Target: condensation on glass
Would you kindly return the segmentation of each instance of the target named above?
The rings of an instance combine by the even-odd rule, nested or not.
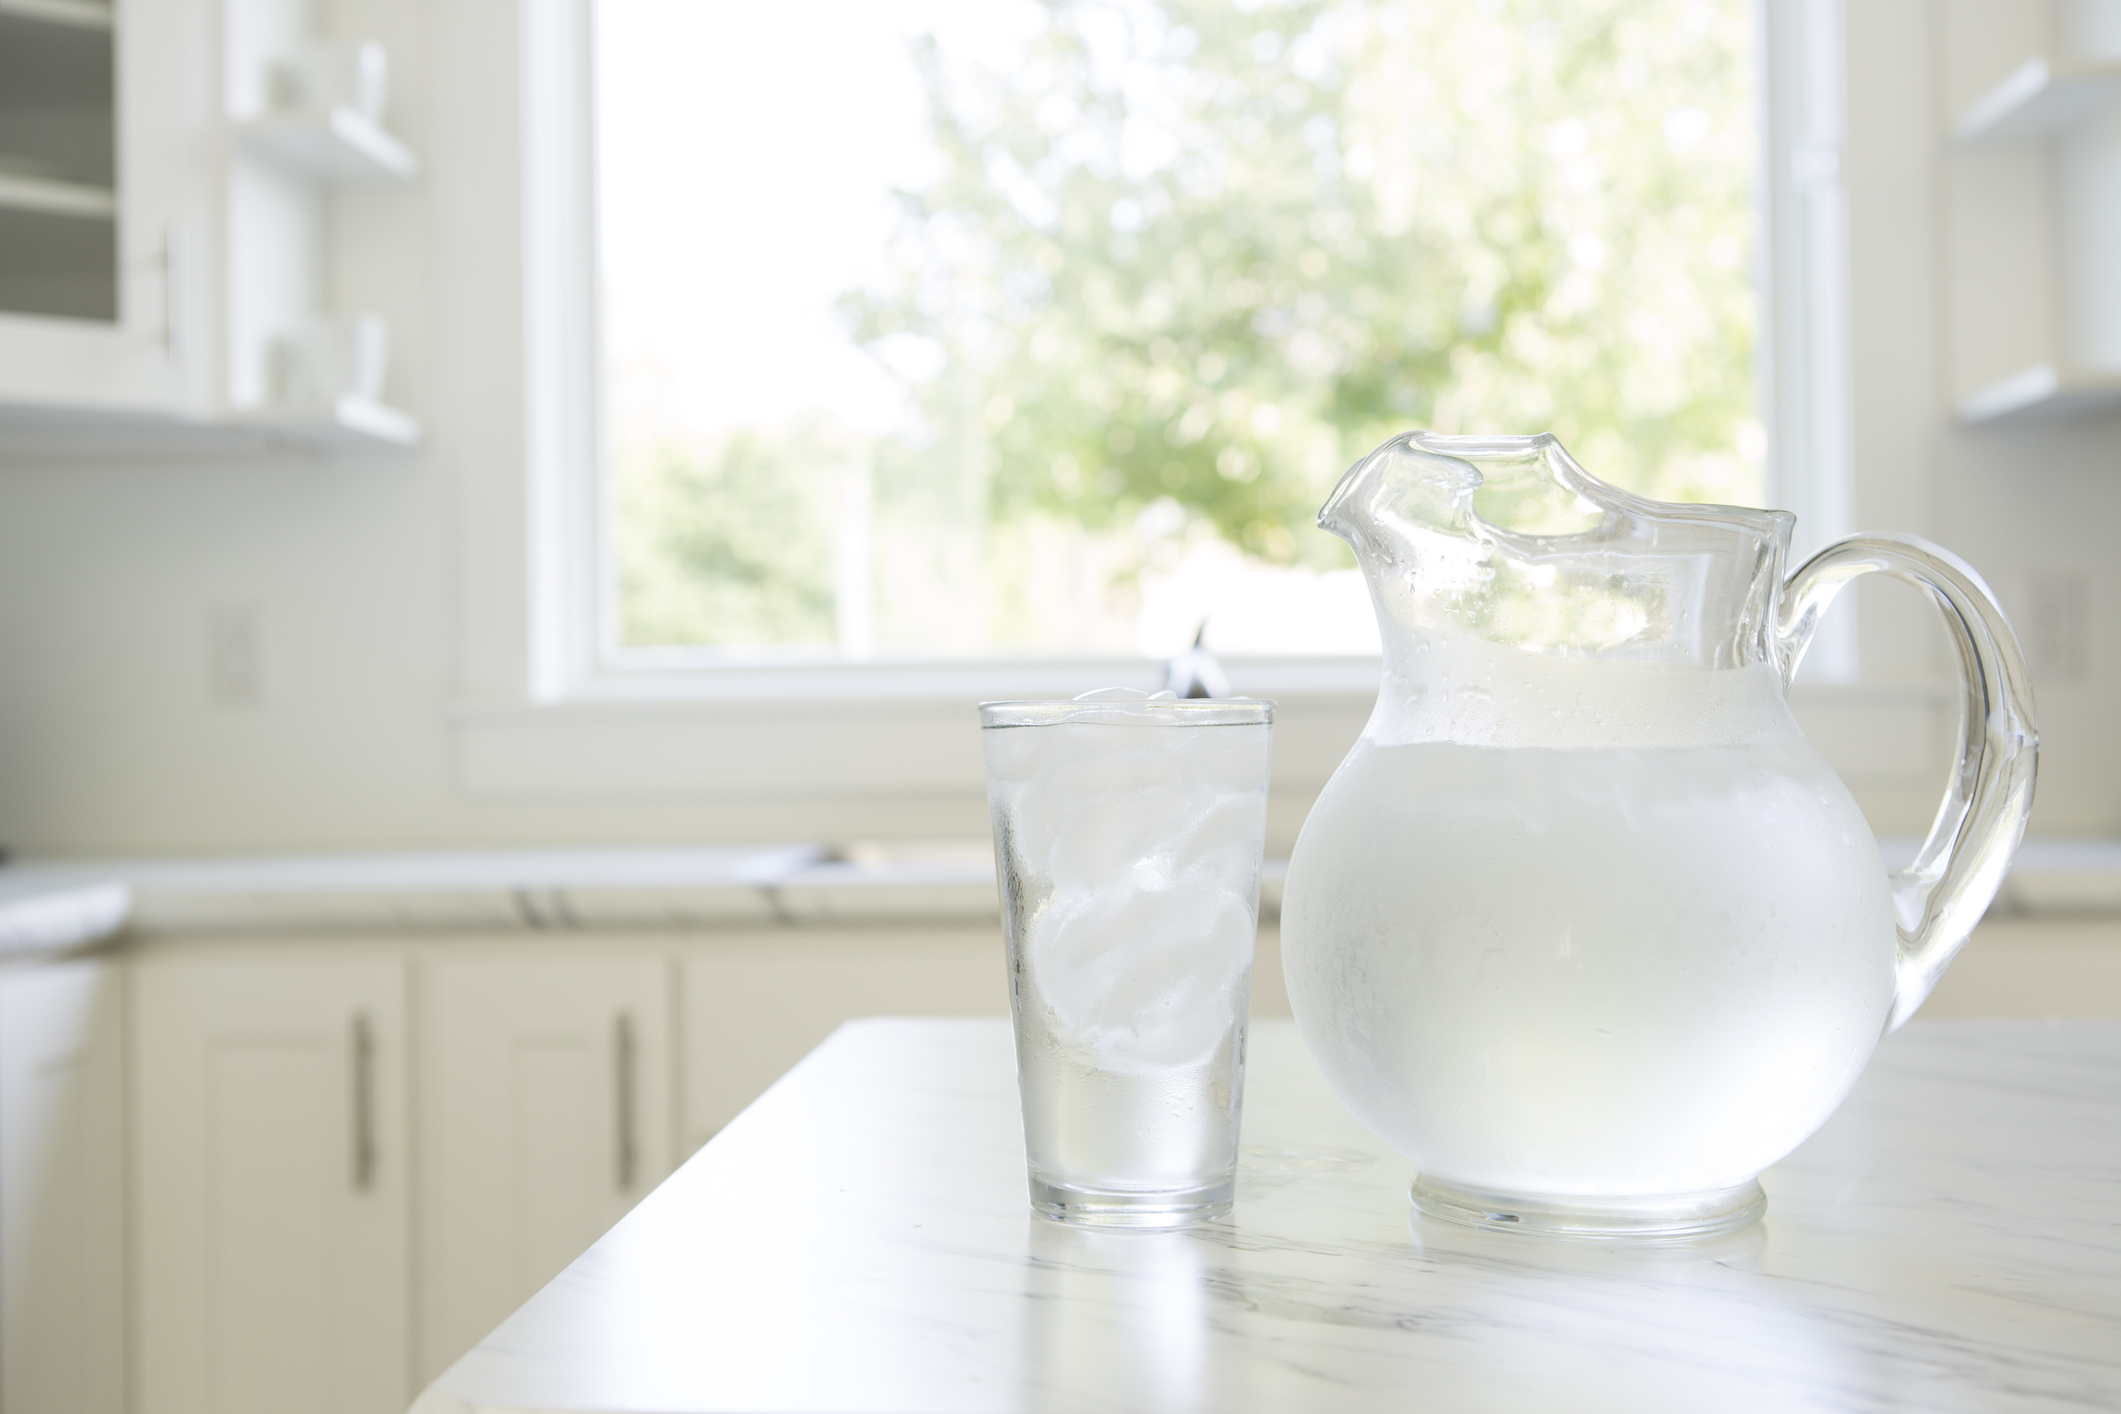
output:
[[[1272,703],[1239,699],[1186,700],[1114,689],[1072,701],[988,703],[980,711],[1005,930],[1031,1196],[1034,1210],[1054,1219],[1104,1225],[1166,1228],[1227,1212],[1233,1197],[1273,715]]]

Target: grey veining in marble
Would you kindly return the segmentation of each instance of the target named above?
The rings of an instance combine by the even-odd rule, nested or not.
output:
[[[880,1020],[844,1027],[559,1278],[448,1372],[416,1407],[423,1414],[510,1410],[652,1411],[1567,1410],[1611,1411],[2110,1410],[2121,1395],[2121,1024],[1920,1023],[1887,1040],[1850,1101],[1819,1135],[1765,1177],[1771,1205],[1762,1225],[1702,1244],[1632,1249],[1462,1231],[1410,1214],[1410,1164],[1374,1141],[1329,1093],[1287,1022],[1255,1032],[1238,1203],[1229,1221],[1182,1234],[1100,1232],[1058,1227],[1027,1212],[1007,1024]]]

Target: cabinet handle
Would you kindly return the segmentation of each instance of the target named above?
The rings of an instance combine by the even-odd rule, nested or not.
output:
[[[352,1017],[350,1034],[352,1099],[351,1176],[355,1191],[368,1191],[374,1184],[377,1161],[374,1118],[374,1076],[375,1044],[371,1024],[366,1014],[357,1014]]]
[[[182,239],[176,228],[170,227],[164,230],[160,254],[162,305],[161,341],[165,358],[172,363],[181,365],[184,361],[185,343],[180,323],[183,311],[183,292],[181,288],[184,273]]]
[[[621,1012],[614,1019],[615,1120],[615,1176],[619,1191],[630,1191],[635,1181],[637,1162],[635,1073],[636,1067],[636,1043],[631,1015]]]

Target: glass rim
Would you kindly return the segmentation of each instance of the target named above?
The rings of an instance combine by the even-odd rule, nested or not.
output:
[[[1269,699],[1237,698],[1126,700],[1037,699],[983,702],[978,705],[982,729],[1078,725],[1148,726],[1159,727],[1272,726],[1275,703]]]

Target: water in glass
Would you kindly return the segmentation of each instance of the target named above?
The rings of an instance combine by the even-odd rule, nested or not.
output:
[[[1034,1207],[1058,1219],[1150,1226],[1189,1221],[1227,1209],[1234,1175],[1271,732],[1270,703],[1127,698],[985,705],[983,733],[1005,919],[1027,1153]]]

